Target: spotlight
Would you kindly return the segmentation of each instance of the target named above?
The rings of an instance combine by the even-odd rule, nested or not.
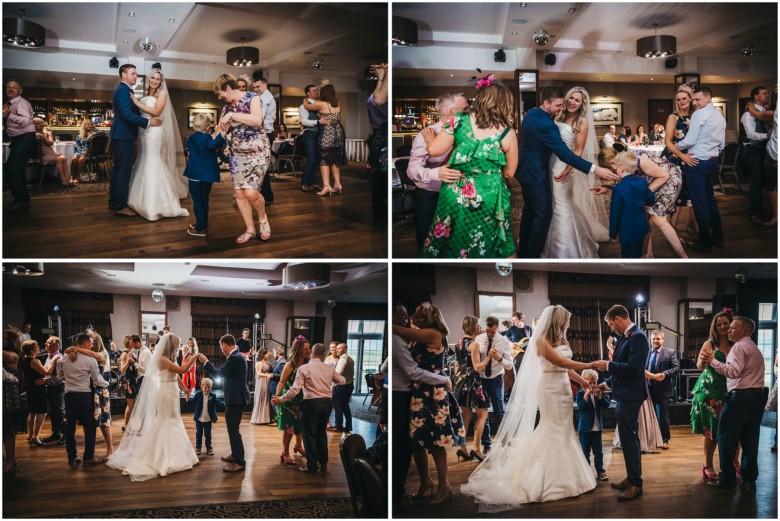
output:
[[[496,271],[500,276],[504,277],[509,276],[512,272],[513,268],[511,263],[507,262],[497,262],[495,266]]]
[[[326,301],[328,305],[332,308],[333,308],[337,305],[337,301],[335,297],[333,296],[329,296]]]
[[[262,317],[261,316],[259,313],[255,313],[253,317],[255,321],[260,321]]]
[[[109,67],[112,68],[119,68],[119,61],[116,57],[112,57],[109,62]]]
[[[55,314],[59,313],[60,309],[60,306],[55,304],[52,308],[52,310]]]
[[[635,297],[635,299],[636,303],[641,305],[642,304],[645,302],[645,297],[640,293],[638,293]]]
[[[737,282],[741,284],[745,282],[748,278],[748,274],[747,273],[744,269],[740,268],[736,270],[735,271],[733,275]]]

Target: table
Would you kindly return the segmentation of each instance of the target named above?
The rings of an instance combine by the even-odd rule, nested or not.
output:
[[[294,146],[294,138],[289,139],[281,140],[274,140],[271,145],[271,149],[273,153],[278,154],[281,147],[284,143],[288,143]],[[269,168],[269,172],[278,172],[279,165],[278,162],[278,158],[272,154]]]
[[[56,153],[64,155],[69,169],[71,160],[75,154],[75,141],[63,141],[57,142],[55,141],[52,147]],[[3,161],[6,162],[10,153],[10,143],[3,143]],[[28,168],[27,173],[27,180],[30,181],[36,177],[35,169]],[[46,168],[47,171],[54,171],[54,166],[51,165]],[[54,175],[57,175],[55,171]]]
[[[640,150],[654,156],[660,156],[665,148],[665,145],[645,145],[641,146],[629,146],[627,150]]]

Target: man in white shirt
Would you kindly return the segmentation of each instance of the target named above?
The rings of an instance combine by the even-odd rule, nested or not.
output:
[[[136,396],[140,395],[140,391],[146,368],[152,357],[152,353],[147,346],[143,344],[139,335],[133,335],[131,338],[134,347],[130,355],[137,370],[136,389]]]
[[[308,111],[302,103],[299,107],[299,118],[303,131],[301,138],[305,150],[306,158],[301,179],[302,191],[307,192],[316,192],[322,189],[316,184],[319,171],[320,155],[318,142],[320,129],[319,126],[319,117],[316,111]],[[316,85],[310,84],[305,87],[304,91],[310,102],[314,102],[318,100],[319,94],[319,90]]]
[[[31,333],[30,335],[31,328],[31,324],[28,322],[23,322],[20,332],[18,336],[19,336],[20,344],[27,340],[31,340]]]
[[[616,129],[615,125],[610,125],[607,133],[603,137],[603,142],[604,148],[608,148],[613,146],[616,140],[616,135],[615,137]]]
[[[743,159],[745,167],[750,173],[749,208],[752,222],[756,224],[764,224],[763,217],[763,189],[764,185],[763,166],[766,145],[769,137],[767,125],[762,121],[756,118],[746,109],[740,120],[745,132],[742,143],[744,154]],[[751,97],[756,111],[764,112],[769,100],[769,91],[764,87],[755,87],[751,92]]]
[[[263,127],[268,137],[269,146],[274,142],[274,124],[277,114],[277,106],[275,98],[268,89],[268,84],[266,78],[260,77],[253,84],[253,90],[259,95],[262,106],[263,116]],[[266,204],[273,205],[274,199],[274,195],[271,186],[270,175],[266,172],[260,191],[266,202]]]
[[[343,343],[339,343],[336,349],[336,354],[339,358],[335,368],[336,372],[344,377],[346,383],[333,386],[332,400],[335,411],[335,426],[328,427],[328,431],[341,432],[348,434],[352,432],[352,417],[350,405],[351,396],[354,390],[354,360],[347,353],[347,344]]]

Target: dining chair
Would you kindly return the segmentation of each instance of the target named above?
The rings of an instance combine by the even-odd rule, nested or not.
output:
[[[90,139],[86,167],[86,171],[91,182],[93,172],[97,181],[100,169],[100,162],[104,163],[103,167],[106,174],[106,179],[109,180],[109,170],[107,165],[110,161],[109,154],[109,136],[105,134],[95,134]]]
[[[339,451],[347,482],[353,510],[353,516],[357,518],[361,517],[360,496],[354,468],[354,463],[357,458],[365,456],[367,448],[364,440],[359,434],[351,434],[341,439],[339,446]]]
[[[396,187],[394,185],[392,192],[392,196],[400,195],[400,213],[402,217],[406,217],[407,212],[406,207],[406,202],[416,188],[413,181],[408,177],[407,170],[410,157],[398,157],[393,160],[393,167],[397,173],[400,181],[400,186]]]
[[[61,133],[56,137],[59,137],[60,141],[73,141],[74,139],[73,135],[68,133]]]
[[[730,142],[725,144],[724,148],[720,156],[720,167],[718,177],[721,192],[725,195],[726,193],[723,184],[723,176],[729,174],[733,175],[736,181],[738,190],[742,191],[740,179],[741,169],[739,165],[740,148],[738,143],[734,142]]]
[[[295,161],[303,158],[302,152],[304,149],[302,141],[302,135],[299,135],[294,138],[293,145],[293,151],[289,154],[280,154],[278,157],[278,161],[277,165],[280,166],[284,162],[289,163],[293,175],[295,175]]]

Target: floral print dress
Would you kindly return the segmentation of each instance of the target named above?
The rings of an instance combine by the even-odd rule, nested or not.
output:
[[[717,439],[719,416],[727,394],[726,377],[718,373],[708,365],[699,377],[694,387],[691,411],[691,417],[692,433],[697,434],[702,434],[708,439],[713,440]],[[714,349],[714,358],[724,364],[727,356],[720,350]]]
[[[469,113],[458,113],[442,127],[444,131],[454,136],[453,150],[449,162],[450,167],[465,174],[454,183],[442,183],[435,215],[421,252],[423,257],[466,258],[506,258],[515,253],[515,247],[511,231],[510,206],[510,193],[505,184],[501,169],[507,162],[501,147],[501,141],[510,129],[506,128],[503,132],[481,140],[475,139]]]
[[[277,423],[278,429],[291,435],[299,434],[302,432],[301,425],[301,412],[303,400],[303,393],[301,392],[292,399],[286,402],[282,402],[276,409],[278,418]],[[282,397],[292,386],[295,380],[298,368],[296,366],[291,373],[281,393]]]
[[[93,414],[97,426],[110,426],[111,422],[111,416],[110,395],[108,387],[100,387],[92,385],[93,401]],[[99,370],[102,376],[105,374],[105,367],[99,364]]]
[[[264,177],[270,164],[271,148],[267,135],[262,126],[258,127],[237,123],[231,120],[230,126],[225,136],[227,145],[228,160],[235,189],[254,189],[259,191]],[[250,114],[250,107],[251,99],[257,94],[248,92],[235,105],[227,104],[222,111],[222,116],[228,113]]]
[[[635,151],[637,158],[637,173],[645,178],[650,183],[654,179],[644,173],[640,167],[641,156],[645,156],[669,174],[669,179],[655,193],[655,202],[652,207],[647,208],[647,214],[655,216],[666,216],[675,212],[675,203],[678,197],[682,187],[682,174],[680,168],[667,159],[649,154],[642,151]]]
[[[460,363],[460,367],[458,378],[463,379],[459,386],[461,389],[456,389],[457,393],[457,401],[460,406],[471,408],[488,408],[490,405],[490,398],[484,391],[482,385],[482,380],[478,372],[475,371],[472,362],[470,350],[470,346],[474,339],[465,336],[462,340],[462,347],[459,353]]]
[[[686,206],[689,199],[688,192],[684,176],[687,165],[683,162],[666,147],[661,156],[680,168],[681,174],[683,174],[683,180],[681,189],[676,201],[675,205],[679,207]],[[674,134],[671,141],[675,144],[684,139],[689,128],[690,120],[690,116],[680,116],[675,111],[674,115],[677,117]]]
[[[421,449],[431,449],[435,447],[450,447],[456,444],[462,445],[461,439],[465,437],[465,431],[459,407],[453,395],[448,393],[445,385],[432,385],[419,382],[415,382],[411,392],[410,415],[410,434],[412,450]],[[427,371],[446,376],[445,363],[445,343],[443,338],[442,345],[433,349],[422,343],[416,343],[412,349],[412,354],[419,367]]]

